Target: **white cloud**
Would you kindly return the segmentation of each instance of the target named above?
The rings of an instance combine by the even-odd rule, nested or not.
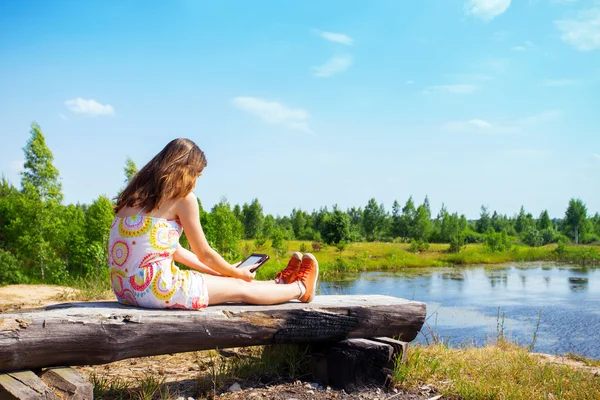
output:
[[[467,0],[464,6],[465,12],[468,14],[486,21],[492,20],[492,19],[505,12],[510,6],[511,0]]]
[[[539,125],[557,120],[562,114],[560,110],[550,110],[524,117],[508,119],[499,119],[491,122],[487,120],[476,118],[465,121],[452,121],[445,123],[442,127],[444,130],[454,132],[465,132],[483,134],[506,134],[520,132],[527,128],[530,128]]]
[[[590,51],[600,48],[600,7],[579,12],[578,16],[572,19],[555,21],[555,24],[562,33],[561,37],[563,41],[573,46],[581,51]]]
[[[600,160],[600,154],[594,153],[592,155],[595,159]]]
[[[540,86],[556,87],[571,86],[576,84],[576,80],[566,79],[547,79],[541,82],[540,81]]]
[[[313,67],[314,75],[318,77],[329,77],[342,72],[349,68],[352,65],[353,61],[352,57],[348,55],[341,56],[334,56],[324,64],[320,66]]]
[[[526,48],[523,46],[515,46],[510,49],[513,51],[521,52],[526,51]]]
[[[533,47],[533,42],[529,41],[526,41],[521,45],[514,46],[510,49],[513,51],[521,52],[526,51],[532,47]]]
[[[329,41],[339,43],[350,46],[353,44],[353,39],[349,36],[345,34],[341,33],[327,32],[319,32],[320,36],[325,39]]]
[[[68,121],[68,119],[64,114],[60,113],[59,116],[62,120],[67,121]]]
[[[413,80],[407,80],[406,83],[406,85],[411,85],[415,83]]]
[[[458,94],[471,94],[478,90],[478,86],[474,85],[466,84],[457,84],[453,85],[441,85],[428,87],[425,92],[434,91],[440,91]]]
[[[69,109],[72,112],[76,114],[82,114],[92,116],[109,115],[111,116],[115,114],[113,107],[109,104],[103,105],[96,101],[92,99],[87,100],[80,98],[70,100],[66,100],[65,104]]]
[[[310,116],[308,112],[302,109],[295,108],[291,108],[281,103],[253,97],[235,97],[232,101],[236,107],[248,113],[257,117],[266,123],[273,125],[277,125],[307,133],[312,133],[308,123]]]
[[[483,129],[488,129],[492,127],[492,124],[484,120],[480,119],[471,119],[473,120],[469,120],[468,123],[478,128]]]

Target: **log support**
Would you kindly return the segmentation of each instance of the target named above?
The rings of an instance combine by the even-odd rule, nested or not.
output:
[[[89,400],[93,398],[93,385],[82,377],[76,370],[69,368],[53,368],[42,371],[39,375],[31,371],[18,371],[2,374],[0,374],[0,400],[41,400],[39,399],[52,400],[66,399],[75,400]]]
[[[313,357],[313,377],[322,384],[327,385],[350,392],[365,386],[387,386],[392,383],[393,370],[397,361],[405,362],[406,357],[407,343],[388,338],[379,337],[370,339],[349,339],[330,344],[313,345],[310,350]]]

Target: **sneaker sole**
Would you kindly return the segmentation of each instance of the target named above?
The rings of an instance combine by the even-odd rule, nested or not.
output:
[[[309,298],[307,302],[307,303],[312,302],[316,294],[316,287],[318,282],[319,274],[319,266],[315,256],[310,253],[306,253],[303,257],[308,257],[312,259],[315,263],[316,267],[316,277],[314,281],[312,294]]]

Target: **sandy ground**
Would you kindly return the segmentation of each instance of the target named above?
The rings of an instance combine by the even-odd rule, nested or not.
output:
[[[165,382],[173,399],[206,398],[198,393],[210,391],[205,385],[210,385],[210,371],[211,361],[203,351],[124,360],[104,365],[97,366],[75,367],[88,377],[94,374],[111,380],[118,379],[133,383],[151,375]],[[385,391],[379,388],[367,388],[355,393],[348,393],[325,387],[313,387],[310,382],[284,382],[267,378],[253,381],[239,381],[240,391],[209,394],[209,396],[221,399],[289,399],[391,399],[404,400],[442,399],[433,388],[425,386],[416,392],[406,393],[395,390]],[[75,289],[65,287],[46,285],[12,285],[0,288],[0,312],[16,311],[22,309],[39,307],[68,301]],[[600,368],[589,366],[582,362],[566,357],[534,353],[533,355],[544,361],[584,369],[600,377]],[[227,382],[226,387],[237,382]],[[204,375],[206,382],[201,382]]]
[[[75,289],[67,287],[47,285],[11,285],[0,287],[0,311],[5,312],[27,308],[40,307],[64,301]]]

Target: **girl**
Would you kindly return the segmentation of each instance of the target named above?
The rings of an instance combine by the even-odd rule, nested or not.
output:
[[[318,275],[318,264],[313,254],[294,253],[286,268],[278,273],[274,281],[254,281],[255,272],[250,272],[256,265],[239,268],[226,262],[218,253],[209,246],[200,223],[197,198],[192,191],[207,162],[203,152],[190,139],[174,139],[138,172],[117,199],[115,209],[116,215],[110,230],[108,257],[113,291],[120,303],[150,308],[171,308],[200,309],[212,304],[231,302],[243,302],[253,304],[275,304],[297,299],[303,302],[310,302],[314,298]],[[179,244],[179,238],[184,228],[192,251],[187,250]],[[186,265],[194,270],[180,270],[173,261]]]

